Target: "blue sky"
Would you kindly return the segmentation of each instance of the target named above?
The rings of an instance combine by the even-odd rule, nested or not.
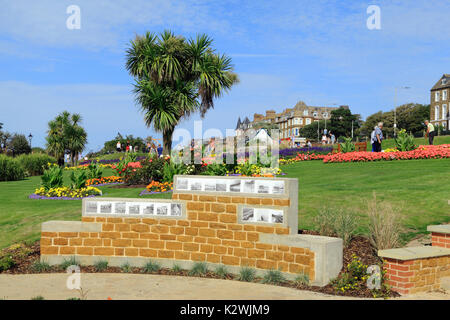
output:
[[[392,109],[394,102],[394,87],[408,86],[412,89],[399,91],[398,104],[409,102],[429,103],[429,90],[443,74],[450,72],[450,34],[446,27],[450,10],[450,1],[360,1],[283,1],[247,1],[95,0],[38,0],[0,0],[0,120],[8,131],[34,135],[33,146],[44,146],[48,121],[64,110],[81,113],[88,136],[87,151],[96,150],[119,132],[139,136],[156,135],[144,123],[131,91],[133,81],[124,68],[125,52],[128,43],[135,35],[150,31],[159,32],[167,28],[187,37],[204,32],[213,37],[216,49],[231,56],[241,82],[217,102],[204,120],[202,128],[234,129],[238,116],[252,118],[255,112],[261,113],[268,109],[280,110],[294,106],[300,99],[311,105],[347,104],[352,111],[365,117],[380,110],[386,111]],[[369,30],[366,26],[368,5],[378,5],[381,10],[381,30]],[[66,29],[68,5],[78,5],[81,10],[81,30]],[[194,116],[181,123],[179,127],[193,131],[193,122],[200,117]]]

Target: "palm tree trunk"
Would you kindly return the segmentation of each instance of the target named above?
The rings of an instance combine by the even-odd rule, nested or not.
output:
[[[164,131],[163,132],[163,155],[169,155],[171,154],[172,142],[172,138],[174,130],[174,127],[167,129]]]

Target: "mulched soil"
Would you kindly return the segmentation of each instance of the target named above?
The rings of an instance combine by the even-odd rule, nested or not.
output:
[[[18,249],[11,250],[5,249],[0,252],[0,257],[7,255],[13,256],[16,265],[1,273],[8,274],[27,274],[40,273],[33,270],[33,264],[39,261],[40,253],[39,241],[31,245],[23,245]],[[344,249],[342,274],[349,262],[351,262],[353,254],[357,255],[365,265],[381,264],[380,260],[376,255],[368,239],[361,236],[356,236],[351,241],[348,247]],[[324,294],[372,298],[372,293],[366,286],[362,286],[363,288],[356,290],[350,290],[343,293],[335,290],[331,284],[323,287],[311,286],[299,284],[293,281],[286,281],[286,282],[275,284],[280,286],[323,293]],[[124,273],[121,267],[107,267],[105,270],[99,271],[93,266],[81,266],[81,272],[88,273],[94,273],[99,272],[104,273]],[[185,276],[190,276],[188,270],[182,270],[176,273],[170,269],[163,268],[151,274]],[[44,273],[62,273],[66,271],[57,266],[52,266],[50,270]],[[210,271],[200,277],[221,279],[221,277]],[[143,273],[142,268],[131,267],[128,273]],[[299,233],[318,235],[318,233],[310,230],[299,230]],[[237,275],[227,275],[224,279],[237,280]],[[388,296],[394,297],[400,296],[395,292],[390,292]],[[261,282],[262,278],[255,278],[252,282]]]

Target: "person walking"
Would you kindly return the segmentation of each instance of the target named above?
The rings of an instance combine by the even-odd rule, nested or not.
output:
[[[381,146],[383,138],[382,127],[383,129],[383,123],[381,122],[379,122],[377,126],[375,128],[374,133],[373,148],[374,152],[381,152]]]
[[[435,129],[434,125],[429,122],[429,120],[425,120],[425,124],[427,127],[427,133],[429,141],[429,145],[433,145],[433,142],[435,134]]]
[[[330,134],[331,138],[330,136],[331,141],[331,145],[332,143],[334,146],[336,139],[336,138],[334,134],[330,131]]]
[[[375,138],[375,131],[377,127],[378,126],[375,126],[373,131],[371,133],[371,137],[370,141],[372,146],[372,152],[375,152],[375,148],[374,144]]]
[[[116,151],[119,152],[121,152],[121,145],[120,141],[117,141],[116,147]]]

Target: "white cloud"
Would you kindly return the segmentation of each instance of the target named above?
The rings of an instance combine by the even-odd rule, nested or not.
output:
[[[228,22],[217,19],[211,19],[205,1],[143,0],[135,0],[131,3],[127,0],[98,0],[94,1],[86,0],[50,0],[28,1],[21,0],[9,1],[0,1],[0,33],[15,39],[22,39],[31,41],[37,44],[61,47],[80,47],[96,50],[107,48],[114,49],[124,44],[136,29],[155,27],[163,28],[176,27],[188,32],[194,32],[202,28],[224,32],[228,26]],[[81,30],[69,30],[66,26],[66,21],[69,16],[66,12],[67,6],[77,4],[81,10]],[[130,27],[135,29],[129,31]]]

